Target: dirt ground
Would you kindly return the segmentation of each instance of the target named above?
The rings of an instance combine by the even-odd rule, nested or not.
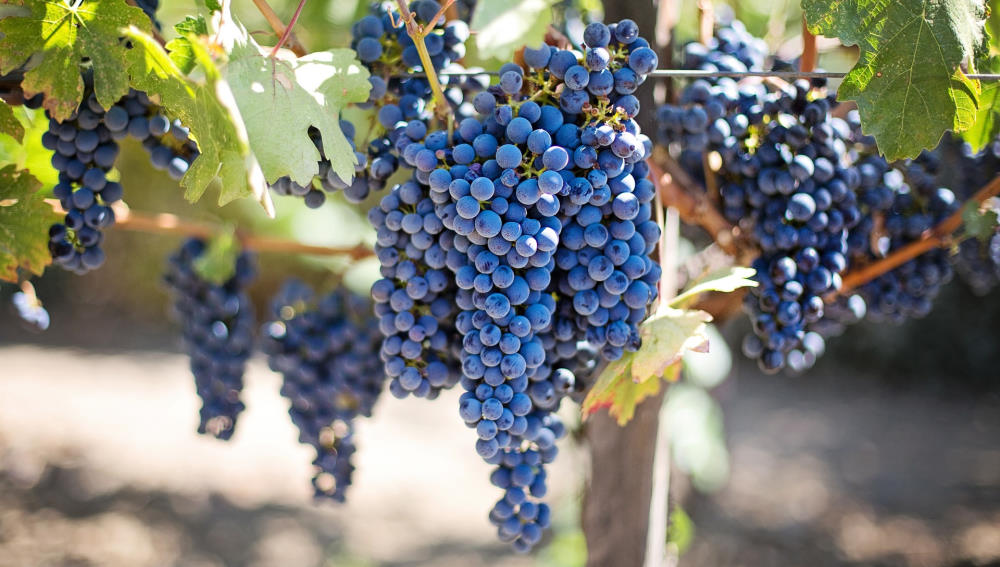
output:
[[[310,450],[298,444],[274,375],[257,359],[247,374],[246,406],[232,443],[222,443],[194,434],[198,404],[182,355],[141,350],[99,355],[76,349],[0,344],[0,567],[291,566],[489,566],[570,565],[549,551],[538,557],[518,557],[496,541],[485,516],[499,492],[487,482],[489,468],[472,451],[473,434],[458,424],[454,391],[435,402],[382,400],[373,419],[360,426],[356,481],[345,506],[314,506],[310,499]],[[693,494],[678,474],[673,489],[696,524],[694,546],[680,559],[681,566],[945,566],[1000,565],[1000,399],[993,397],[939,399],[926,394],[886,389],[877,382],[855,377],[764,378],[744,369],[721,389],[732,458],[732,477],[727,487],[712,497]],[[562,535],[571,530],[586,461],[583,452],[566,443],[549,481]]]

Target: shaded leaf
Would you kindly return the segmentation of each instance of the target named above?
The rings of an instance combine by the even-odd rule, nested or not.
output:
[[[201,278],[214,284],[220,286],[233,277],[236,271],[236,262],[241,250],[241,245],[235,236],[235,232],[230,226],[229,230],[222,231],[208,242],[204,252],[194,260],[193,267]]]
[[[24,127],[14,114],[13,108],[0,98],[0,134],[5,134],[10,136],[19,142],[22,142],[25,132]]]
[[[241,124],[222,101],[228,90],[221,82],[213,79],[219,75],[209,57],[197,54],[200,47],[195,41],[190,44],[209,81],[205,83],[197,82],[185,76],[158,43],[148,35],[133,27],[126,32],[136,47],[130,51],[127,63],[129,73],[136,88],[157,94],[164,112],[170,117],[180,119],[190,130],[199,147],[200,154],[181,181],[187,199],[193,202],[198,200],[214,180],[218,179],[221,186],[219,201],[220,206],[239,198],[255,196],[271,215],[273,210],[263,177],[245,139],[237,127]]]
[[[985,38],[985,5],[983,0],[917,0],[904,2],[881,0],[803,0],[802,4],[811,32],[837,37],[846,45],[857,45],[860,50],[859,60],[838,89],[838,99],[857,101],[865,133],[874,136],[879,150],[889,159],[915,157],[921,150],[934,148],[946,130],[965,131],[973,125],[979,101],[980,84],[967,78],[959,66],[982,49]]]
[[[18,170],[13,164],[0,168],[0,280],[16,282],[18,267],[40,276],[51,260],[48,248],[48,230],[50,225],[58,221],[59,217],[44,200],[44,196],[39,191],[41,183],[26,171]]]
[[[990,143],[1000,135],[1000,82],[992,81],[984,84],[982,93],[980,97],[979,107],[974,125],[962,134],[963,139],[977,152]],[[996,54],[981,63],[980,72],[1000,73],[1000,54]],[[993,41],[997,43],[1000,39],[994,36]],[[995,51],[999,49],[994,47]]]
[[[125,71],[125,58],[128,50],[121,40],[121,29],[132,26],[149,34],[151,22],[141,9],[126,4],[125,0],[81,0],[77,3],[66,0],[28,0],[17,3],[27,7],[27,14],[16,14],[0,20],[0,75],[22,68],[31,58],[21,86],[27,98],[41,92],[45,94],[44,107],[58,120],[68,119],[78,107],[82,99],[84,88],[80,65],[85,59],[92,62],[95,96],[107,109],[128,92],[128,77]]]
[[[969,201],[964,207],[962,215],[965,232],[969,235],[985,242],[996,232],[998,224],[998,216],[997,211],[974,202]]]

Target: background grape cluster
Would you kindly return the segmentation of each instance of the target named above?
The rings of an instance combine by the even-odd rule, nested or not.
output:
[[[287,281],[271,302],[271,321],[264,325],[262,348],[268,357],[269,366],[284,377],[280,394],[292,402],[289,413],[299,432],[299,442],[313,446],[318,454],[313,462],[317,471],[312,481],[316,497],[343,502],[354,469],[350,459],[356,449],[354,441],[354,420],[359,416],[369,416],[385,382],[385,375],[377,355],[381,337],[377,325],[370,315],[371,305],[368,299],[340,288],[318,299],[310,288],[297,280]]]
[[[220,285],[206,280],[197,270],[196,261],[205,253],[206,245],[203,240],[189,239],[169,259],[164,281],[171,298],[171,312],[182,328],[183,347],[189,356],[197,393],[203,404],[200,413],[199,433],[207,433],[226,441],[232,436],[239,415],[245,407],[240,399],[246,362],[252,353],[255,322],[253,306],[246,289],[255,277],[254,259],[245,253],[236,258],[234,275]]]
[[[692,80],[681,92],[677,104],[663,105],[657,112],[658,138],[680,165],[706,188],[718,187],[715,197],[725,217],[744,232],[760,254],[753,263],[759,285],[751,290],[744,303],[754,331],[743,341],[743,351],[767,372],[807,370],[825,350],[825,338],[843,331],[845,326],[863,319],[897,323],[927,314],[941,286],[951,279],[954,262],[974,287],[988,290],[997,275],[993,245],[1000,237],[963,240],[955,257],[945,249],[933,249],[846,294],[840,294],[843,276],[849,271],[876,261],[913,242],[957,210],[959,200],[949,187],[962,187],[964,199],[991,178],[988,161],[999,153],[995,143],[976,155],[960,142],[946,138],[938,149],[909,162],[889,163],[879,155],[873,139],[862,134],[856,110],[841,118],[831,113],[837,106],[822,80],[800,81],[785,85],[719,78]],[[709,45],[691,43],[683,47],[684,66],[704,70],[740,71],[764,69],[767,54],[760,40],[750,36],[738,20],[718,26]],[[943,175],[943,171],[970,172],[976,179]],[[958,167],[941,167],[942,159]]]

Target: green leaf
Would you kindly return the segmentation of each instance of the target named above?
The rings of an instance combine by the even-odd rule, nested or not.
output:
[[[673,299],[668,305],[675,307],[679,307],[689,302],[704,293],[715,291],[715,292],[730,293],[738,289],[746,287],[755,287],[759,284],[751,279],[756,273],[754,269],[743,267],[727,267],[704,273],[685,290]]]
[[[231,228],[211,239],[203,253],[194,261],[193,266],[197,274],[207,281],[220,286],[234,276],[236,269],[236,262],[241,250],[241,246],[235,235],[235,231]]]
[[[966,234],[985,242],[996,232],[998,224],[998,212],[990,208],[975,202],[970,201],[964,206],[962,214],[964,230]]]
[[[707,351],[706,323],[711,320],[711,316],[703,311],[673,309],[669,307],[662,307],[639,327],[642,345],[638,351],[627,353],[620,359],[609,364],[600,374],[582,404],[582,414],[586,417],[603,408],[608,408],[609,414],[616,419],[619,425],[624,425],[633,417],[636,405],[659,391],[659,378],[664,377],[671,381],[676,380],[680,369],[679,361],[687,350]]]
[[[189,73],[196,67],[197,59],[192,43],[200,37],[208,36],[208,27],[203,17],[189,17],[175,25],[175,30],[179,36],[166,44],[170,57],[184,75]]]
[[[128,92],[128,79],[124,65],[127,49],[121,40],[121,29],[133,26],[148,33],[152,27],[150,21],[140,8],[127,5],[125,0],[82,0],[72,3],[68,0],[19,0],[28,10],[28,14],[10,16],[0,21],[0,74],[6,74],[19,68],[32,59],[21,85],[27,98],[41,92],[45,94],[44,107],[58,120],[68,119],[80,104],[85,89],[79,66],[87,58],[92,64],[95,94],[101,104],[107,109]]]
[[[984,83],[975,123],[972,127],[962,134],[963,139],[971,145],[974,151],[978,152],[1000,135],[1000,82],[993,81]],[[999,52],[981,62],[978,71],[985,73],[1000,73],[1000,48],[993,47]],[[998,37],[994,35],[994,42],[1000,41]]]
[[[232,98],[224,82],[212,79],[219,75],[207,55],[199,54],[200,46],[196,43],[190,43],[209,80],[205,83],[197,82],[185,76],[162,48],[151,36],[131,27],[126,33],[134,45],[126,62],[132,84],[138,89],[157,94],[162,108],[168,116],[179,119],[190,128],[192,137],[197,141],[200,153],[181,181],[187,199],[193,202],[198,200],[214,180],[219,179],[221,186],[219,201],[220,206],[239,198],[255,196],[269,214],[273,215],[273,207],[259,166],[250,151],[245,134],[238,129],[242,124],[223,103],[221,99]]]
[[[24,132],[24,127],[15,115],[11,106],[4,100],[0,98],[0,134],[5,134],[10,136],[19,142],[23,142]]]
[[[552,18],[551,9],[555,0],[513,0],[509,1],[484,1],[477,4],[470,26],[475,32],[476,46],[481,57],[509,60],[517,48],[526,45],[535,46],[543,42],[547,28]]]
[[[29,173],[18,169],[11,164],[0,169],[0,280],[18,282],[18,267],[40,276],[51,260],[48,248],[48,230],[50,225],[58,221],[58,217],[39,191],[42,184]]]
[[[1000,133],[1000,82],[993,82],[985,86],[980,97],[979,108],[974,125],[962,134],[963,139],[968,142],[974,151],[978,152],[997,137]]]
[[[339,124],[339,111],[349,103],[366,101],[370,87],[368,71],[362,66],[351,48],[312,53],[299,59],[285,51],[273,58],[266,56],[255,42],[241,29],[243,43],[235,44],[224,72],[247,130],[250,145],[261,166],[266,179],[272,182],[285,175],[301,185],[308,186],[318,171],[318,163],[322,156],[308,135],[309,126],[315,127],[321,134],[323,151],[335,173],[343,180],[349,182],[354,176],[356,157]]]
[[[983,0],[803,0],[802,4],[811,32],[837,37],[846,45],[857,45],[860,50],[859,60],[839,88],[838,99],[857,101],[865,133],[874,136],[879,149],[888,159],[915,157],[921,150],[934,148],[946,130],[965,131],[973,125],[979,100],[980,84],[966,77],[960,68],[961,63],[972,58],[985,42],[985,5]]]

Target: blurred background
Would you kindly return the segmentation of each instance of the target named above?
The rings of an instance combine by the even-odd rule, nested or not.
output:
[[[315,505],[311,499],[311,449],[299,444],[278,389],[281,381],[258,355],[246,372],[245,410],[231,444],[195,434],[199,404],[159,280],[166,256],[180,243],[173,237],[110,231],[106,266],[81,278],[54,268],[34,284],[53,321],[43,334],[19,321],[9,301],[16,287],[0,284],[0,566],[255,566],[580,566],[586,558],[578,514],[588,463],[586,449],[569,437],[549,479],[556,526],[536,555],[522,557],[497,542],[485,515],[499,494],[488,482],[489,468],[474,454],[472,434],[458,420],[456,391],[435,401],[380,399],[373,418],[359,423],[357,469],[346,505]],[[671,388],[663,410],[672,432],[671,527],[666,536],[685,566],[841,565],[1000,566],[1000,294],[978,298],[959,281],[946,288],[930,317],[898,327],[859,325],[834,341],[815,369],[803,376],[764,376],[730,349],[748,329],[739,315],[714,332],[711,354],[688,356],[683,381]],[[278,219],[271,221],[249,200],[218,209],[209,201],[191,206],[165,174],[155,171],[137,143],[126,141],[119,166],[129,205],[139,211],[169,211],[187,218],[233,221],[252,230],[324,245],[347,246],[373,238],[362,211],[334,196],[318,211],[307,210],[295,199],[277,197]],[[322,288],[342,283],[363,292],[378,272],[374,261],[260,256],[260,276],[252,291],[260,312],[285,278],[294,275]],[[367,8],[365,0],[310,0],[296,33],[311,50],[348,44],[348,26]],[[797,2],[757,0],[733,5],[736,15],[780,53],[797,54],[800,16]],[[34,146],[16,156],[0,138],[0,162],[20,161],[50,187],[54,178],[36,132]],[[563,2],[569,33],[601,15],[599,1]],[[235,2],[233,8],[264,45],[274,37],[250,2]],[[193,1],[166,2],[159,14],[165,30],[195,8]],[[696,35],[695,3],[684,2],[677,43]],[[831,70],[847,69],[851,55],[832,51],[820,63]],[[273,0],[272,6],[286,21],[296,2]],[[580,420],[567,407],[566,422],[577,428]]]

